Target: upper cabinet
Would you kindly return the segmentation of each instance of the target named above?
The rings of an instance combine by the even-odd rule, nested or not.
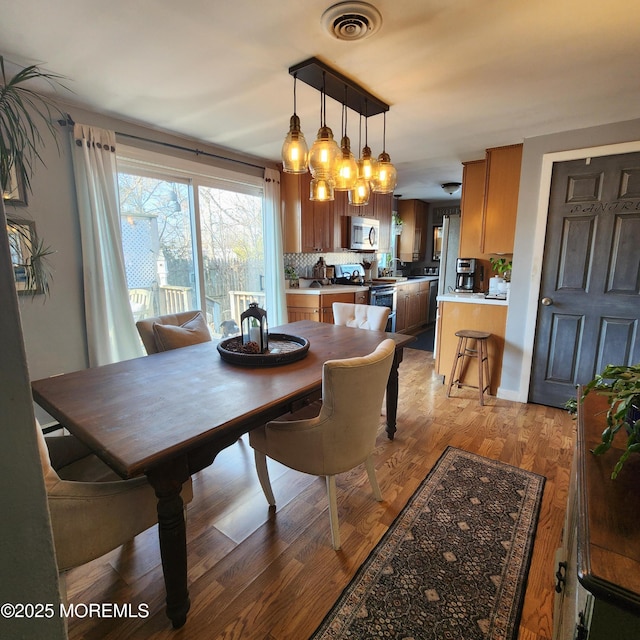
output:
[[[488,149],[484,160],[463,163],[463,186],[461,202],[462,219],[461,224],[460,255],[467,257],[481,257],[496,254],[513,254],[522,154],[522,144]]]
[[[391,238],[392,194],[372,194],[369,203],[362,207],[356,207],[349,204],[347,191],[335,191],[335,200],[330,202],[314,202],[309,200],[311,176],[308,172],[304,174],[290,174],[281,172],[281,190],[284,242],[284,253],[330,252],[348,248],[348,231],[347,216],[361,216],[379,219],[380,225],[379,252],[390,252]]]
[[[461,219],[459,253],[459,257],[479,257],[480,243],[482,235],[482,222],[484,202],[486,167],[486,159],[471,162],[463,163],[463,174],[461,204]]]
[[[341,248],[341,226],[336,218],[333,202],[316,202],[309,200],[311,176],[308,172],[304,174],[292,174],[281,172],[281,194],[283,218],[284,252],[289,253],[329,252]]]
[[[402,262],[414,262],[424,260],[425,256],[427,240],[427,236],[426,232],[427,228],[428,204],[420,200],[399,200],[398,205],[398,214],[402,221],[402,232],[400,238],[398,256]]]
[[[490,149],[486,151],[486,177],[483,216],[482,222],[481,251],[486,254],[513,254],[522,156],[522,144],[514,145]]]

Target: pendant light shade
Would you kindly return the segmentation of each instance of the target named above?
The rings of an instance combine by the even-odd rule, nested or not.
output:
[[[323,124],[318,131],[318,135],[310,150],[309,157],[309,169],[314,177],[321,177],[330,178],[336,173],[336,165],[341,152],[333,136],[332,130]]]
[[[308,161],[309,155],[308,146],[300,127],[300,120],[296,113],[296,77],[294,74],[294,112],[290,119],[290,128],[283,144],[281,154],[284,172],[298,174],[307,172],[308,167]]]
[[[383,138],[383,151],[378,157],[376,169],[374,177],[372,181],[372,188],[374,192],[384,194],[392,193],[397,185],[397,172],[394,166],[391,162],[389,154],[386,151],[386,112],[384,113]]]
[[[333,201],[335,196],[334,191],[334,183],[332,178],[319,176],[312,179],[310,185],[310,195],[309,199],[312,201]]]
[[[349,204],[356,206],[364,206],[368,204],[370,196],[370,185],[368,180],[359,176],[354,187],[348,192],[349,198]]]
[[[350,141],[348,137],[344,136],[341,142],[341,155],[337,164],[337,169],[335,181],[335,190],[346,191],[353,189],[356,183],[358,171],[357,163],[350,149]]]
[[[334,139],[332,129],[326,125],[326,95],[323,90],[321,94],[320,117],[321,125],[318,131],[317,137],[311,148],[309,155],[309,168],[314,178],[329,180],[333,180],[337,169],[337,163],[340,156],[340,149]]]
[[[386,194],[393,192],[397,184],[397,172],[394,166],[391,162],[389,155],[385,152],[383,152],[378,156],[376,177],[373,181],[373,191],[377,193]]]
[[[361,158],[357,161],[358,169],[358,177],[370,181],[374,178],[376,167],[376,162],[371,153],[371,149],[365,145],[362,150]]]

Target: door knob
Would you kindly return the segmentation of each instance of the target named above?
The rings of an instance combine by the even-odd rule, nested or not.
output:
[[[548,297],[544,297],[543,299],[542,297],[541,304],[544,306],[550,306],[553,304],[553,300],[552,299]]]

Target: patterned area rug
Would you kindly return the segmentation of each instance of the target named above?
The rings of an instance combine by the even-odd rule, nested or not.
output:
[[[349,584],[313,636],[311,640],[390,638],[398,640],[516,640],[545,477],[454,448],[449,446]]]

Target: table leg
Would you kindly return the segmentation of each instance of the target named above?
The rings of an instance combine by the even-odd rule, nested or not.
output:
[[[393,441],[396,430],[397,407],[398,399],[399,377],[398,369],[403,357],[403,349],[399,348],[395,351],[387,385],[386,403],[387,423],[386,431],[389,439]]]
[[[158,498],[158,525],[160,548],[166,592],[166,613],[176,630],[185,624],[190,605],[187,584],[187,563],[186,530],[183,501],[180,494],[182,485],[189,477],[186,461],[173,461],[168,465],[150,471],[147,476]]]

